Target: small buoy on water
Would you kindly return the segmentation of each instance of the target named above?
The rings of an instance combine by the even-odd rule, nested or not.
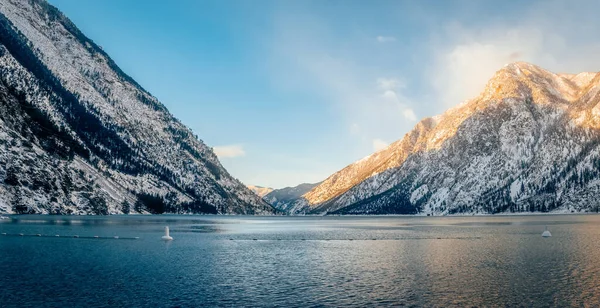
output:
[[[161,237],[162,240],[169,241],[174,239],[170,236],[169,232],[169,228],[167,225],[165,228],[165,235]]]
[[[545,231],[542,233],[542,237],[550,237],[552,236],[550,232],[550,230],[549,232],[546,225]]]

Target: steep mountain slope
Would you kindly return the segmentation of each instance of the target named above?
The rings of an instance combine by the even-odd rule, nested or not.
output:
[[[310,205],[309,213],[348,213],[355,214],[396,213],[409,214],[422,213],[443,214],[463,212],[492,213],[511,211],[594,211],[599,204],[594,197],[599,192],[600,178],[600,149],[598,145],[600,134],[600,75],[596,73],[566,74],[557,75],[527,63],[513,63],[499,70],[489,82],[480,96],[448,111],[440,116],[423,120],[401,140],[374,154],[341,170],[303,196],[302,200]]]
[[[427,132],[435,125],[434,119],[425,119],[417,124],[413,130],[402,139],[393,143],[385,149],[370,155],[348,166],[329,177],[319,185],[304,195],[304,198],[311,204],[319,204],[336,197],[368,178],[388,169],[400,166],[408,156],[426,141]]]
[[[319,184],[319,183],[312,184],[304,183],[294,187],[288,187],[280,189],[276,189],[263,197],[264,200],[280,211],[291,214],[296,214],[303,213],[310,209],[308,202],[301,197]]]
[[[38,213],[117,213],[133,211],[158,213],[165,212],[262,214],[273,213],[274,209],[229,174],[221,165],[213,151],[168,112],[164,106],[119,69],[103,50],[86,37],[57,9],[41,0],[0,0],[0,144],[0,211]]]
[[[269,187],[265,187],[253,185],[247,185],[247,187],[261,198],[273,191],[274,189]]]

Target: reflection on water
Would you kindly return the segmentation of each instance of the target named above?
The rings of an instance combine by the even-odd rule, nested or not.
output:
[[[140,237],[131,241],[41,237],[0,236],[0,301],[2,307],[39,306],[241,306],[363,306],[367,305],[404,306],[599,306],[600,234],[600,215],[542,216],[444,217],[225,217],[203,216],[127,216],[101,217],[21,216],[0,222],[0,233],[17,234],[77,234],[83,236]],[[169,225],[174,240],[166,243],[160,240],[165,225]],[[554,237],[543,239],[540,234],[547,225]]]

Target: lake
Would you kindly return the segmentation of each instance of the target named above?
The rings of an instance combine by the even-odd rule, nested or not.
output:
[[[0,222],[0,247],[0,307],[124,307],[275,306],[296,307],[319,306],[416,306],[437,307],[460,306],[600,306],[600,215],[551,215],[440,217],[258,217],[236,216],[124,216],[88,217],[24,215]],[[168,224],[175,240],[167,242],[159,240]],[[551,238],[541,238],[545,225],[553,233]]]

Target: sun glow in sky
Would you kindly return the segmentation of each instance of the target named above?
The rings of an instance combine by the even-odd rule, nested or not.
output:
[[[163,1],[150,0],[140,1],[105,0],[95,1],[50,0],[86,34],[105,50],[121,68],[161,101],[178,118],[187,125],[207,144],[213,147],[228,171],[244,183],[278,188],[322,180],[337,170],[401,138],[422,118],[435,115],[479,93],[492,74],[508,62],[527,61],[556,72],[600,71],[600,22],[597,18],[600,2],[596,1],[320,1],[197,1],[193,0]]]

